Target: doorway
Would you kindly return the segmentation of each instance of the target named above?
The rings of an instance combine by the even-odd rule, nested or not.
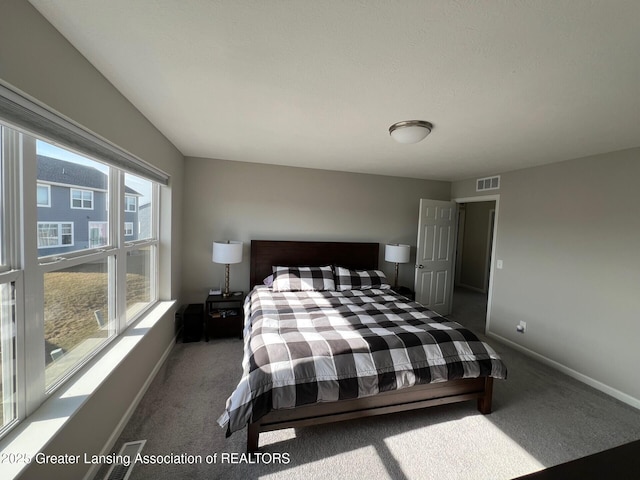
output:
[[[487,322],[489,318],[493,251],[495,242],[496,217],[498,202],[498,196],[479,197],[455,200],[459,207],[456,254],[456,260],[454,268],[454,287],[451,313],[450,318],[477,333],[484,334],[488,328]]]

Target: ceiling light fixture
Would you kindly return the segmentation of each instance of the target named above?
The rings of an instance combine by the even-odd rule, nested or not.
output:
[[[408,144],[417,143],[427,137],[433,128],[433,126],[430,122],[419,120],[411,120],[405,121],[398,122],[389,127],[389,132],[392,138],[399,143]]]

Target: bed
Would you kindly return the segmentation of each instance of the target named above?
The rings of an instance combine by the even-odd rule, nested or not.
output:
[[[506,378],[506,367],[492,349],[463,327],[396,293],[373,273],[373,284],[368,276],[362,281],[362,271],[377,271],[380,245],[375,243],[266,241],[251,241],[250,281],[252,290],[245,302],[243,375],[217,422],[227,429],[227,436],[247,426],[247,452],[258,451],[260,432],[347,420],[457,402],[475,400],[479,411],[484,414],[491,413],[493,378]],[[272,287],[265,286],[262,281],[273,273],[273,266],[300,267],[314,273],[313,288],[283,287],[281,275]]]

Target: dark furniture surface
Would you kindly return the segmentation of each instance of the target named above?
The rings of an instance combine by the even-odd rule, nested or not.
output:
[[[555,466],[521,477],[515,480],[598,480],[605,479],[628,480],[640,478],[640,440],[633,442]]]
[[[209,295],[206,300],[206,313],[204,318],[205,334],[205,340],[209,342],[209,338],[217,338],[233,336],[242,338],[243,314],[244,292],[235,292],[230,296],[225,298],[223,295]]]
[[[288,241],[266,241],[252,240],[251,245],[250,288],[262,284],[264,279],[272,273],[272,266],[313,266],[336,265],[352,269],[377,269],[379,256],[379,243],[310,242]]]
[[[464,401],[475,400],[479,411],[484,414],[491,413],[493,378],[487,377],[455,380],[446,382],[416,386],[368,397],[316,404],[285,410],[272,410],[259,420],[248,425],[247,440],[247,450],[252,453],[258,450],[260,433],[266,431],[319,424],[384,414]],[[251,286],[260,285],[265,277],[272,273],[272,265],[291,266],[297,265],[304,266],[338,265],[353,269],[378,269],[379,243],[306,242],[286,241],[261,241],[253,240],[251,244]]]
[[[397,287],[399,288],[394,288],[395,292],[406,297],[410,300],[415,301],[415,291],[407,287],[401,286]]]
[[[203,333],[203,326],[204,304],[189,304],[184,310],[182,314],[182,337],[183,343],[200,341]]]

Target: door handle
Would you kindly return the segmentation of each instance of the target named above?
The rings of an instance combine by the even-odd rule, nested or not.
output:
[[[424,267],[424,266],[420,264],[421,265],[416,265],[415,268],[419,269],[423,269]]]

